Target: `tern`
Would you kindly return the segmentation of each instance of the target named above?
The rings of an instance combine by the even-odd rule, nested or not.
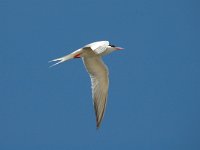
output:
[[[91,79],[91,83],[92,93],[93,102],[96,118],[96,125],[97,129],[99,128],[103,118],[106,106],[108,93],[109,83],[109,75],[107,66],[104,63],[101,58],[101,57],[110,53],[117,50],[122,50],[123,48],[115,46],[116,45],[109,44],[109,41],[98,41],[86,45],[83,47],[65,56],[55,59],[54,59],[49,62],[57,62],[51,66],[50,67],[57,65],[71,59],[76,58],[82,58],[82,60],[89,75]]]

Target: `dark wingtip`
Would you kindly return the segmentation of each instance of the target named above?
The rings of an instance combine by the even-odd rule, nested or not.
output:
[[[100,121],[99,123],[98,118],[96,114],[96,129],[98,130],[100,127]]]
[[[96,126],[97,131],[100,127],[100,123],[97,122],[96,125]]]

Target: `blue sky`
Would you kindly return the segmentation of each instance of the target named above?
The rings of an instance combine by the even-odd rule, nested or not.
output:
[[[12,0],[0,0],[0,16],[1,20],[0,29],[0,69],[0,150],[42,150],[93,149],[97,150],[104,149],[173,150],[179,149],[184,150],[200,150],[200,128],[200,77],[200,47],[199,42],[200,36],[199,1],[195,0],[133,0],[103,0],[99,1],[91,0]],[[49,69],[48,61],[69,53],[86,44],[101,40],[108,40],[114,44],[125,48],[125,50],[116,52],[104,58],[104,62],[108,65],[110,74],[110,86],[106,113],[100,129],[96,131],[94,110],[93,110],[89,77],[84,68],[81,60],[72,60],[58,66]]]

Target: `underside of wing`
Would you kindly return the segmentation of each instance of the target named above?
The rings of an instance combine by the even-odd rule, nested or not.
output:
[[[108,75],[108,71],[106,66],[99,57],[94,57],[96,58],[87,58],[83,59],[84,63],[89,74],[90,74],[92,87],[92,94],[94,107],[95,111],[97,128],[99,128],[104,115],[105,110],[107,101],[108,90],[109,82]]]

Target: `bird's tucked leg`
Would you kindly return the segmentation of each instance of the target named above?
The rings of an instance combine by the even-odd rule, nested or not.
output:
[[[73,57],[76,58],[80,58],[80,54],[81,56],[80,52],[79,54],[77,54]]]

